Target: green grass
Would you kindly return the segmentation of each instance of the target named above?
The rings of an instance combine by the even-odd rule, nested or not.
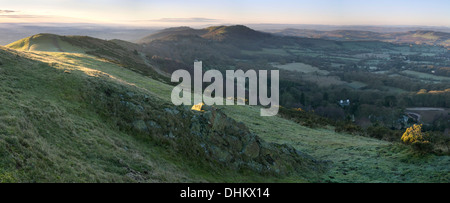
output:
[[[170,101],[170,95],[173,88],[172,86],[166,84],[130,70],[108,62],[104,60],[86,54],[68,53],[58,53],[42,52],[32,55],[32,58],[49,63],[56,63],[58,68],[65,70],[76,70],[81,71],[89,75],[97,76],[102,75],[110,77],[123,84],[126,84],[143,88],[149,91],[156,96],[167,101]]]
[[[6,182],[130,182],[141,181],[138,176],[145,176],[142,181],[155,182],[196,181],[205,181],[201,178],[195,177],[179,166],[160,156],[165,154],[161,149],[118,130],[112,123],[106,122],[97,114],[90,111],[81,96],[86,84],[85,80],[87,76],[82,72],[65,73],[61,70],[55,69],[43,63],[38,63],[14,57],[9,58],[5,57],[1,60],[8,65],[1,65],[2,79],[0,83],[0,99],[2,104],[0,108],[0,180]]]
[[[330,170],[322,176],[322,181],[327,182],[450,182],[450,157],[429,155],[424,157],[416,155],[406,146],[364,137],[339,133],[335,133],[332,128],[314,129],[308,128],[278,117],[259,117],[259,108],[255,107],[247,107],[225,106],[224,108],[229,116],[239,121],[245,122],[250,129],[267,141],[283,144],[289,144],[301,151],[307,153],[320,160],[329,160],[332,164]]]
[[[352,88],[355,89],[360,89],[367,86],[367,84],[361,82],[355,81],[352,82],[348,84],[347,85]]]
[[[16,50],[27,51],[28,51],[28,47],[30,46],[30,42],[29,38],[24,38],[26,39],[19,40],[15,42],[8,45],[6,46],[8,47]]]

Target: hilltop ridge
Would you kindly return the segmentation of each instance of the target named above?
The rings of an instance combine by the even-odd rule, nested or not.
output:
[[[65,37],[52,34],[43,33],[24,38],[26,39],[19,40],[8,45],[6,47],[24,51],[36,51],[59,52],[66,52],[81,53],[87,50],[82,47],[74,46],[67,41],[68,37]]]
[[[181,35],[183,36],[190,35],[197,36],[202,38],[207,39],[218,41],[231,40],[238,40],[236,39],[245,40],[255,40],[267,37],[271,37],[273,35],[263,32],[257,31],[243,25],[234,25],[232,26],[214,26],[201,29],[195,29],[188,27],[178,27],[165,29],[138,40],[139,43],[144,44],[149,43],[154,40],[161,39],[165,39],[171,36]]]
[[[19,40],[8,45],[6,47],[18,50],[25,51],[33,51],[56,52],[83,53],[85,53],[93,50],[104,49],[121,49],[125,47],[119,47],[115,42],[120,41],[125,42],[121,40],[112,40],[108,41],[95,38],[87,36],[65,36],[53,34],[45,33],[41,33]]]

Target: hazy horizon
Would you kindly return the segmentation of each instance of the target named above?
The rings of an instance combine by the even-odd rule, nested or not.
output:
[[[376,1],[340,0],[323,0],[319,1],[303,0],[258,1],[254,0],[229,1],[223,2],[199,0],[185,1],[147,1],[139,0],[123,1],[115,0],[111,1],[101,0],[94,1],[80,0],[49,0],[35,1],[27,0],[9,1],[1,0],[0,15],[0,23],[16,23],[49,24],[61,23],[68,24],[78,23],[97,24],[113,26],[120,26],[125,25],[133,27],[160,27],[189,26],[198,27],[210,25],[251,24],[321,25],[346,26],[437,26],[450,27],[450,2],[443,0],[422,1],[418,0],[402,0],[394,1],[380,0]]]

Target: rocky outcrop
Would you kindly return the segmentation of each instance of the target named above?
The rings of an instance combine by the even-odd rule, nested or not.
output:
[[[204,107],[205,112],[195,112],[192,117],[190,130],[192,135],[196,135],[201,139],[198,139],[199,143],[203,145],[208,158],[217,160],[221,163],[225,164],[236,169],[244,168],[254,170],[260,173],[288,174],[292,172],[299,172],[307,170],[311,170],[320,171],[320,165],[311,157],[302,153],[290,146],[268,143],[249,131],[245,124],[236,121],[228,117],[220,110],[213,107]]]
[[[96,90],[92,92],[102,92],[102,94],[91,95],[87,96],[96,107],[96,109],[107,109],[104,114],[115,120],[120,128],[139,134],[147,136],[155,142],[163,144],[180,155],[189,159],[208,163],[215,167],[224,167],[234,170],[250,170],[262,174],[286,175],[291,173],[302,174],[317,174],[322,171],[323,165],[307,155],[302,153],[290,146],[271,143],[267,143],[248,129],[244,123],[236,122],[220,110],[213,107],[204,107],[204,112],[191,111],[188,106],[174,106],[151,96],[125,92],[119,86],[113,89],[109,87],[104,90]],[[96,84],[97,88],[103,89],[102,85]]]

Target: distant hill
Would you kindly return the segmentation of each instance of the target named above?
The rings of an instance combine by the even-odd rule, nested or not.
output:
[[[450,33],[450,27],[442,26],[387,26],[379,25],[381,26],[361,25],[325,25],[303,24],[246,24],[253,29],[272,33],[270,32],[278,31],[286,29],[313,30],[318,31],[326,31],[347,30],[368,31],[372,32],[383,33],[394,33],[415,31],[420,30],[424,30],[440,32],[445,32]]]
[[[397,43],[410,43],[421,44],[434,45],[438,45],[446,47],[450,47],[450,33],[441,32],[429,31],[411,31],[413,32],[401,33],[394,33],[390,35],[388,35],[388,41],[394,42]]]
[[[45,24],[35,23],[31,24],[27,23],[0,23],[0,45],[4,46],[21,39],[40,33],[50,33],[58,35],[79,35],[95,37],[96,38],[109,40],[114,39],[118,39],[130,41],[142,38],[143,37],[163,28],[149,27],[141,28],[137,27],[115,26],[93,24],[89,24],[61,23],[63,24],[55,23],[43,23]]]
[[[157,32],[138,41],[143,47],[142,51],[150,57],[159,61],[168,73],[181,68],[190,69],[191,62],[196,59],[207,61],[208,65],[227,64],[233,64],[235,59],[250,56],[241,53],[247,51],[257,52],[266,49],[280,49],[286,46],[299,46],[312,49],[334,48],[338,46],[338,42],[320,39],[312,39],[286,36],[279,36],[272,34],[254,30],[242,25],[235,25],[233,26],[218,26],[201,29],[195,29],[187,27],[170,28]],[[268,56],[273,55],[268,52]]]
[[[154,40],[158,39],[162,39],[166,38],[170,36],[177,35],[200,35],[204,34],[205,30],[198,30],[188,27],[176,27],[174,28],[168,28],[157,32],[153,34],[147,36],[137,41],[139,43],[148,43]]]
[[[257,31],[242,25],[237,25],[233,26],[222,26],[210,27],[202,29],[195,29],[187,27],[169,28],[150,35],[138,41],[143,46],[142,52],[154,59],[169,73],[181,68],[191,70],[192,61],[197,59],[202,60],[207,64],[216,68],[221,68],[224,64],[233,65],[240,61],[250,60],[257,61],[285,61],[313,60],[310,58],[316,54],[300,54],[302,53],[322,53],[326,52],[340,54],[345,53],[349,54],[366,53],[370,52],[376,49],[389,49],[397,45],[376,40],[377,33],[371,32],[349,31],[342,31],[330,33],[326,38],[327,32],[303,30],[287,30],[283,33],[268,33]],[[356,42],[349,40],[351,38],[360,40],[360,42]]]
[[[349,30],[321,31],[314,30],[296,29],[286,29],[282,30],[272,31],[271,33],[282,36],[291,36],[324,39],[346,41],[370,41],[374,40],[387,42],[398,43],[421,44],[433,45],[437,45],[446,47],[450,47],[450,33],[445,32],[429,31],[425,31],[421,30],[417,31],[400,32],[390,33],[383,33],[367,31]]]
[[[218,26],[210,27],[202,29],[195,29],[188,27],[181,27],[171,28],[165,29],[138,40],[139,43],[144,44],[152,42],[154,40],[166,40],[178,35],[181,36],[189,36],[187,35],[197,36],[206,39],[217,41],[224,41],[231,40],[229,41],[238,40],[254,40],[271,37],[272,35],[267,33],[259,32],[242,25],[236,25],[232,26]]]
[[[81,53],[85,53],[90,51],[102,49],[113,50],[119,50],[125,48],[129,48],[136,47],[131,43],[120,40],[112,40],[108,41],[95,38],[87,36],[61,36],[59,35],[42,33],[25,38],[12,43],[6,46],[6,47],[24,51],[35,51],[58,52]]]
[[[233,26],[220,26],[205,28],[208,32],[206,33],[201,36],[207,39],[211,39],[220,41],[227,40],[239,39],[244,40],[255,40],[268,38],[272,37],[272,35],[267,33],[259,32],[242,25],[237,25]]]

